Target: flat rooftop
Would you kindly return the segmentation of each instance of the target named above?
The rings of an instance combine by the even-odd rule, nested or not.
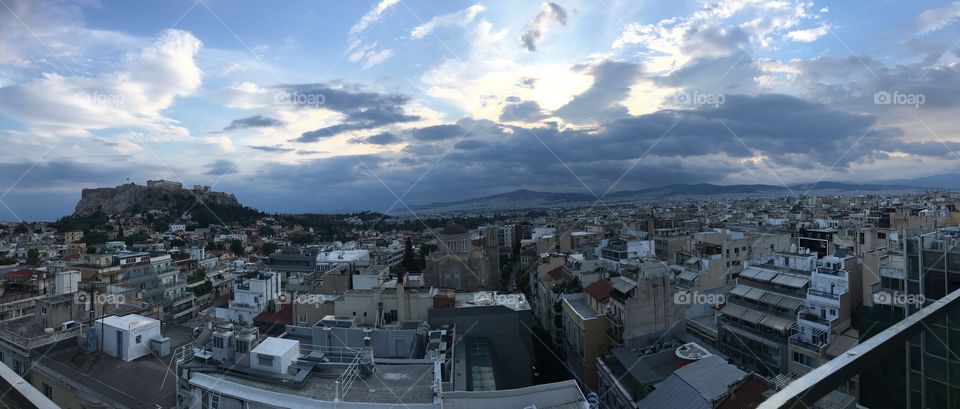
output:
[[[244,395],[257,396],[257,401],[268,401],[272,404],[282,407],[300,407],[308,400],[334,401],[336,396],[336,382],[342,371],[338,369],[325,371],[322,369],[311,374],[302,385],[297,386],[260,381],[236,374],[217,372],[193,372],[189,383],[205,387],[216,385],[216,389],[225,395]],[[377,364],[373,375],[366,378],[358,378],[349,389],[342,400],[349,402],[397,404],[399,406],[406,404],[432,404],[434,400],[433,391],[433,364],[409,364],[399,365]]]
[[[37,363],[37,367],[59,375],[65,382],[83,386],[108,399],[128,407],[170,408],[176,406],[176,375],[174,366],[170,362],[172,354],[163,358],[150,354],[129,362],[101,353],[89,353],[81,350],[77,345],[52,352],[40,358]],[[192,329],[175,325],[164,325],[163,335],[170,338],[171,351],[191,340]],[[78,392],[77,397],[90,402],[101,402],[100,397]]]

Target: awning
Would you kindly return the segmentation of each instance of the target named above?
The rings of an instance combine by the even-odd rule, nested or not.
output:
[[[794,322],[790,320],[772,315],[768,315],[760,321],[760,324],[764,326],[772,329],[776,331],[783,332],[792,326]]]
[[[776,273],[766,270],[761,269],[754,267],[748,267],[745,271],[740,273],[739,276],[748,278],[755,281],[764,282],[770,281],[776,274]]]
[[[746,308],[736,304],[728,304],[724,308],[720,310],[720,313],[728,316],[734,318],[740,318],[747,310]]]
[[[743,297],[750,300],[757,301],[759,302],[762,297],[766,292],[766,291],[761,289],[755,288],[751,288]]]
[[[768,291],[761,297],[761,302],[768,305],[772,306],[776,306],[780,303],[784,296]]]
[[[749,287],[741,285],[737,285],[731,289],[730,293],[737,296],[743,297],[746,293],[750,291],[751,287]]]
[[[699,273],[689,270],[685,270],[677,276],[677,280],[678,279],[691,282],[695,281],[699,276]]]
[[[772,281],[772,283],[791,288],[795,288],[798,289],[802,288],[809,283],[809,279],[789,274],[778,274]]]
[[[749,323],[754,325],[758,324],[761,320],[765,318],[766,314],[756,311],[748,309],[740,318],[742,320]]]
[[[785,297],[776,305],[779,307],[784,309],[788,311],[795,311],[799,308],[802,303],[801,301],[790,297]]]

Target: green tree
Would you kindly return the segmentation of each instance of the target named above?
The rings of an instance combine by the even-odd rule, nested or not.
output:
[[[29,227],[25,224],[27,223],[20,223],[16,228],[14,232],[16,234],[24,234],[29,232]]]
[[[315,235],[308,233],[301,233],[293,235],[289,240],[294,244],[302,245],[303,244],[309,244],[315,242]]]
[[[402,262],[403,267],[409,272],[412,271],[418,271],[419,263],[416,256],[411,239],[409,237],[405,239],[404,248],[404,256]]]
[[[270,242],[265,242],[262,247],[260,252],[264,255],[269,255],[276,251],[278,246],[274,243]]]
[[[134,244],[139,243],[145,242],[150,239],[150,236],[145,233],[141,232],[137,232],[124,238],[124,242],[129,246]]]
[[[31,249],[27,251],[26,263],[29,265],[35,266],[40,264],[40,252],[36,249]]]
[[[274,229],[269,226],[263,226],[259,228],[258,232],[260,237],[270,237],[275,235],[276,233]]]
[[[235,255],[239,256],[244,254],[244,248],[243,243],[239,240],[234,240],[232,241],[231,241],[229,249]]]

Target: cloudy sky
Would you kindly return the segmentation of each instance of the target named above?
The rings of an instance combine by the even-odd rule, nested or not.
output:
[[[0,220],[54,219],[72,211],[82,188],[166,178],[235,193],[242,202],[268,211],[404,210],[404,206],[526,189],[597,194],[677,183],[789,183],[828,180],[871,182],[957,172],[960,38],[960,1],[688,1],[580,0],[484,2],[398,0],[335,2],[246,2],[217,0],[138,2],[0,0]]]

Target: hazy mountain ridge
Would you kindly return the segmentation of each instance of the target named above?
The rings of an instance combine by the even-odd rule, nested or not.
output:
[[[888,192],[921,190],[929,187],[922,183],[913,184],[908,179],[894,183],[872,184],[824,181],[813,183],[804,183],[785,186],[762,184],[719,185],[706,183],[692,184],[674,184],[644,189],[613,192],[603,196],[604,202],[622,202],[647,200],[674,197],[731,196],[754,195],[762,196],[785,195],[798,195],[818,193],[855,193]],[[592,194],[552,192],[544,192],[522,189],[493,195],[449,202],[437,202],[413,207],[417,209],[435,211],[452,211],[498,209],[513,209],[576,205],[589,205],[597,200]],[[945,175],[940,178],[949,177]]]

